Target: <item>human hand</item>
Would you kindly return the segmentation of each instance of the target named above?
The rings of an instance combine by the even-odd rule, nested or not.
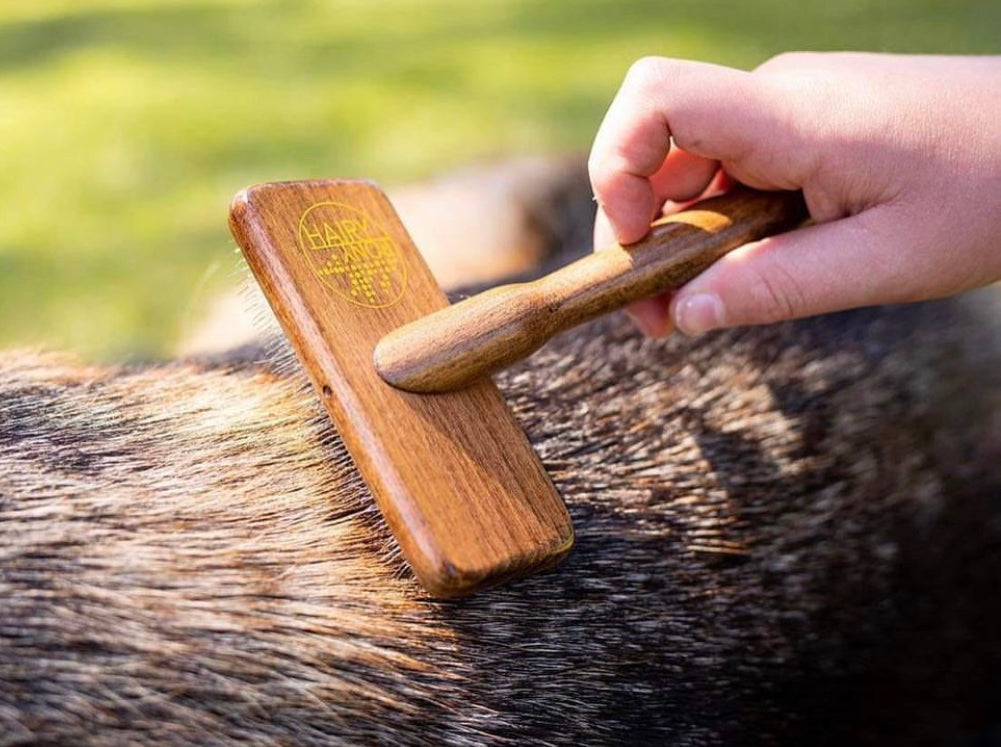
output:
[[[646,334],[664,336],[675,326],[688,335],[736,325],[767,323],[854,307],[943,297],[1001,279],[1001,57],[952,57],[799,53],[780,55],[751,72],[687,61],[645,57],[631,67],[597,134],[588,165],[599,210],[595,231],[596,249],[615,239],[624,244],[643,238],[653,217],[736,180],[759,189],[802,189],[814,225],[743,246],[725,256],[673,295],[635,303],[629,310]]]

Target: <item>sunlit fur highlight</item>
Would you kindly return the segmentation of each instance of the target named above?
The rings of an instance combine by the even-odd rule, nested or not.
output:
[[[809,743],[902,740],[913,744],[991,729],[1001,651],[997,629],[1001,567],[1001,451],[998,322],[987,293],[959,302],[848,314],[807,322],[662,343],[643,340],[620,320],[608,320],[558,340],[498,380],[575,517],[579,544],[557,570],[460,603],[432,603],[411,580],[338,439],[291,359],[251,347],[221,359],[122,369],[83,367],[50,355],[7,353],[0,360],[0,587],[0,744],[50,742],[105,744],[212,744],[503,743],[533,738],[549,743]]]

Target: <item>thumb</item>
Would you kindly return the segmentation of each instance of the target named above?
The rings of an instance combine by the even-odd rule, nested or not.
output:
[[[907,260],[888,238],[871,229],[870,214],[860,214],[833,222],[811,226],[749,244],[730,252],[678,291],[672,302],[670,312],[676,327],[685,334],[693,335],[723,327],[769,323],[873,304],[912,300],[921,295],[915,288],[914,268],[904,273]]]

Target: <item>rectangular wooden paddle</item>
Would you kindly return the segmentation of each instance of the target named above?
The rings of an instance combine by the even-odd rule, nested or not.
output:
[[[574,539],[569,515],[532,447],[493,383],[486,377],[467,388],[444,394],[413,394],[392,387],[381,379],[373,364],[373,347],[388,332],[449,305],[385,195],[374,184],[358,181],[307,181],[258,185],[239,193],[231,205],[230,227],[256,277],[418,579],[436,597],[457,597],[552,564],[567,554]]]

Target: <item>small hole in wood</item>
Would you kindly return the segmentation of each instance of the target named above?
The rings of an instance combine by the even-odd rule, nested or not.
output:
[[[323,385],[321,391],[324,398],[328,398],[332,396],[332,392],[331,388],[327,385]]]

